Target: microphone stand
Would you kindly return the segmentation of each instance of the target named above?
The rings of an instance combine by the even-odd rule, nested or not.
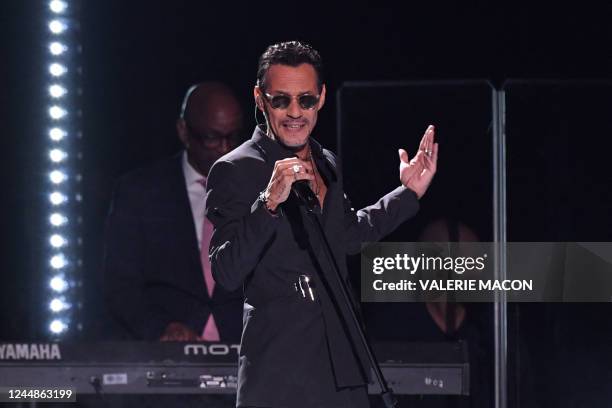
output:
[[[299,200],[303,204],[313,220],[321,242],[324,244],[325,252],[334,272],[335,277],[341,290],[342,298],[349,311],[350,318],[359,335],[359,338],[366,351],[369,361],[381,390],[380,394],[384,403],[386,408],[399,408],[399,404],[393,393],[392,389],[388,386],[380,368],[379,364],[361,326],[355,309],[350,297],[350,291],[342,276],[330,245],[316,212],[321,210],[318,199],[305,180],[301,180],[293,184],[293,190]],[[334,293],[329,293],[332,298]],[[355,341],[349,337],[349,341]]]

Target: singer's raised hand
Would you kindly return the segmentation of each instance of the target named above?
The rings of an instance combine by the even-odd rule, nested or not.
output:
[[[399,167],[400,179],[404,186],[414,191],[419,199],[425,194],[436,172],[437,167],[438,149],[438,143],[434,143],[435,131],[434,126],[430,125],[426,130],[421,140],[418,151],[414,157],[410,161],[407,152],[403,149],[399,149],[399,153],[400,163]]]
[[[266,203],[267,208],[271,211],[275,211],[278,205],[287,200],[293,183],[299,180],[314,180],[313,169],[311,163],[297,158],[289,158],[276,161],[272,175],[268,185],[264,193],[267,198]]]

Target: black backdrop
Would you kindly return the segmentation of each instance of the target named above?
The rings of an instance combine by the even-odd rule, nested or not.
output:
[[[113,180],[121,173],[167,155],[179,148],[173,130],[180,100],[188,84],[214,78],[229,83],[238,94],[247,114],[247,129],[253,125],[251,95],[258,55],[272,42],[297,38],[311,43],[323,53],[329,91],[334,93],[343,82],[351,80],[393,80],[487,78],[498,84],[503,78],[612,78],[610,10],[581,6],[520,6],[515,3],[462,2],[455,4],[409,2],[404,5],[324,2],[282,3],[108,1],[83,2],[79,13],[81,21],[84,153],[83,169],[85,264],[87,287],[85,305],[93,305],[98,276],[103,218],[108,206]],[[1,338],[22,339],[40,333],[38,311],[46,306],[36,291],[42,278],[38,262],[47,238],[41,235],[40,191],[45,179],[44,95],[46,84],[45,2],[4,1],[1,7],[0,126],[2,145],[2,239],[0,304]],[[329,98],[317,130],[317,138],[335,150],[335,98]]]
[[[85,2],[80,5],[82,55],[83,171],[85,265],[84,328],[95,328],[98,318],[103,317],[97,299],[103,223],[114,179],[121,173],[172,153],[179,147],[173,130],[182,94],[191,82],[213,79],[226,81],[237,93],[245,109],[248,129],[253,125],[251,95],[258,55],[272,42],[298,38],[311,43],[323,53],[329,90],[333,95],[342,83],[355,80],[489,79],[498,86],[504,78],[612,78],[612,34],[609,8],[580,4],[546,6],[520,5],[514,2],[461,2],[405,2],[403,7],[386,2],[348,3],[307,1],[302,3],[168,2],[110,0]],[[38,291],[45,272],[40,270],[45,244],[41,199],[46,178],[45,94],[47,73],[46,24],[44,17],[46,2],[5,0],[0,7],[0,137],[3,156],[0,166],[2,181],[2,235],[0,259],[0,339],[19,340],[38,336],[44,329],[38,315],[46,306]],[[590,337],[564,344],[555,352],[550,351],[546,340],[534,347],[544,355],[531,365],[540,373],[558,370],[560,378],[547,385],[543,379],[537,385],[558,401],[581,394],[570,392],[572,377],[564,377],[563,367],[576,371],[574,375],[590,370],[584,363],[548,365],[548,359],[602,360],[602,355],[573,354],[574,348],[592,349]],[[317,129],[317,138],[332,149],[336,148],[336,98],[329,98]],[[537,327],[556,313],[536,307],[522,311],[539,317],[525,322],[524,330],[547,330],[553,323]],[[580,228],[580,239],[610,239],[608,234],[601,234],[601,225],[586,223]],[[596,157],[603,164],[611,142],[599,136]],[[600,314],[592,309],[573,309],[576,319]],[[527,223],[510,231],[518,239],[530,239],[522,233],[530,230]],[[355,202],[366,203],[373,198],[360,191],[350,192]],[[596,202],[597,195],[584,202],[573,200],[579,208]],[[601,203],[593,207],[600,218],[607,213]],[[510,163],[519,163],[520,144]],[[557,239],[552,236],[541,230],[541,239]],[[606,173],[606,164],[595,166],[600,173]],[[378,107],[377,114],[385,121],[385,112]],[[394,161],[397,146],[389,146]],[[567,334],[561,326],[556,333]],[[562,238],[574,239],[570,233]]]

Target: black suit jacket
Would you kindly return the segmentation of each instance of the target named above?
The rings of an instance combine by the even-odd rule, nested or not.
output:
[[[210,172],[207,187],[207,215],[215,227],[210,249],[213,275],[218,283],[232,291],[244,284],[246,308],[239,364],[238,406],[325,406],[335,387],[361,386],[366,382],[369,366],[361,345],[354,346],[348,339],[358,339],[343,303],[333,300],[342,298],[331,268],[318,238],[313,221],[293,196],[281,205],[282,214],[275,218],[267,210],[258,195],[268,184],[275,161],[292,156],[292,152],[283,148],[257,128],[252,138],[216,162]],[[361,242],[375,242],[417,212],[418,202],[415,193],[401,186],[371,206],[354,212],[343,192],[342,177],[336,157],[311,139],[313,156],[328,188],[322,214],[318,216],[324,228],[343,276],[348,281],[345,255],[360,252]],[[305,299],[293,288],[300,274],[308,274],[314,281],[316,302]]]
[[[228,291],[216,284],[213,294],[213,300],[209,298],[204,281],[196,233],[182,167],[181,154],[147,168],[135,171],[122,177],[117,183],[106,225],[106,242],[104,268],[107,304],[113,316],[130,338],[142,340],[158,340],[167,324],[174,321],[184,323],[200,335],[212,309],[222,340],[236,342],[240,339],[242,310],[242,293]]]

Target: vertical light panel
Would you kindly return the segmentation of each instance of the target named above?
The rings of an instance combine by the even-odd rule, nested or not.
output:
[[[78,140],[81,136],[80,130],[79,89],[80,78],[78,32],[74,0],[46,0],[45,4],[45,55],[46,95],[47,107],[45,141],[47,162],[46,167],[45,184],[47,188],[47,203],[42,207],[47,208],[48,229],[43,244],[48,258],[44,273],[46,282],[44,308],[46,330],[50,337],[57,340],[66,338],[81,328],[77,311],[80,304],[81,255],[80,222],[80,177],[78,173],[80,156]]]

